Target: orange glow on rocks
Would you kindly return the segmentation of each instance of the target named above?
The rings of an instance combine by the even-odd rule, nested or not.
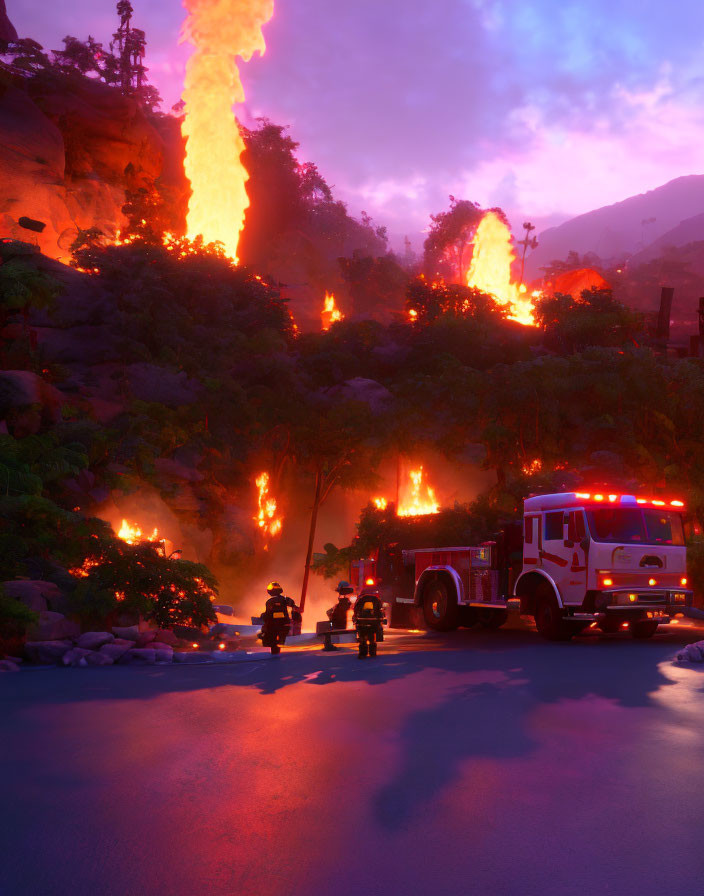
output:
[[[185,106],[185,116],[182,127],[186,142],[185,171],[192,189],[187,218],[188,236],[194,238],[201,234],[206,243],[221,241],[227,254],[236,261],[238,243],[249,201],[246,191],[247,172],[241,161],[244,145],[233,111],[233,104],[244,102],[245,96],[236,58],[248,61],[256,52],[263,54],[266,47],[261,27],[273,16],[274,0],[182,0],[188,13],[183,30],[183,38],[195,47],[187,63],[183,99]]]
[[[526,288],[523,284],[514,283],[511,278],[511,267],[515,259],[510,229],[494,211],[485,213],[478,227],[475,235],[472,261],[467,276],[467,285],[493,296],[499,305],[506,307],[510,318],[525,325],[534,325],[533,308],[533,296],[528,296]]]
[[[402,487],[399,499],[398,516],[404,517],[434,514],[439,512],[440,507],[435,495],[434,489],[428,484],[424,482],[424,471],[422,465],[418,469],[409,471],[409,481]]]

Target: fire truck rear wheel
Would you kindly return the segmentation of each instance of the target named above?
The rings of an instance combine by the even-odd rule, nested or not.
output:
[[[447,587],[440,579],[427,584],[423,593],[423,607],[426,624],[428,628],[438,631],[447,631],[456,629],[458,625],[458,607],[455,596],[448,593]]]
[[[563,615],[549,587],[540,585],[536,597],[535,623],[539,633],[548,640],[557,641],[563,641],[570,640],[574,632],[570,630],[564,622]]]
[[[647,639],[653,636],[656,632],[659,624],[656,622],[645,620],[640,621],[635,621],[630,623],[629,629],[632,636],[637,639]]]
[[[478,610],[478,622],[483,628],[492,630],[500,628],[508,619],[508,615],[506,611],[502,610],[495,610],[482,608]]]

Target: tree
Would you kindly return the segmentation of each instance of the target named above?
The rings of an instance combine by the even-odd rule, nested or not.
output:
[[[593,288],[583,291],[578,299],[558,293],[538,299],[535,303],[535,321],[543,330],[546,346],[568,353],[579,351],[589,346],[620,346],[635,342],[644,330],[644,322],[642,316],[628,309],[614,298],[611,290]]]
[[[464,284],[471,257],[470,250],[475,233],[484,213],[476,203],[466,200],[457,200],[454,196],[450,196],[450,209],[431,216],[431,227],[424,244],[424,265],[426,277],[431,280],[443,278],[451,282]]]

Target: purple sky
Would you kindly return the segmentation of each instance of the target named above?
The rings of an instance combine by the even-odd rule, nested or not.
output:
[[[682,174],[701,173],[704,136],[704,5],[698,0],[452,0],[360,0],[344,4],[323,0],[276,0],[274,19],[265,29],[267,54],[242,67],[248,100],[244,117],[266,115],[277,123],[290,124],[292,136],[301,143],[301,159],[314,161],[353,213],[365,209],[398,236],[407,233],[418,244],[430,213],[447,207],[448,194],[505,208],[517,229],[527,216],[543,225],[648,190]],[[107,40],[115,25],[114,0],[74,0],[50,4],[46,0],[7,0],[8,14],[22,36],[32,36],[48,48],[58,47],[64,34]],[[150,74],[169,106],[178,98],[187,48],[177,44],[183,13],[179,0],[133,0],[136,25],[147,31]]]

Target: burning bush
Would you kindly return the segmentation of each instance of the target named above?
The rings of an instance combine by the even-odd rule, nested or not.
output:
[[[73,602],[77,611],[83,618],[100,622],[122,613],[141,616],[163,628],[170,628],[177,624],[200,626],[216,621],[211,599],[217,594],[217,583],[211,573],[202,565],[166,556],[158,544],[147,541],[131,544],[119,539],[109,537],[96,540],[96,547],[85,559],[82,565],[70,571],[79,579]]]

